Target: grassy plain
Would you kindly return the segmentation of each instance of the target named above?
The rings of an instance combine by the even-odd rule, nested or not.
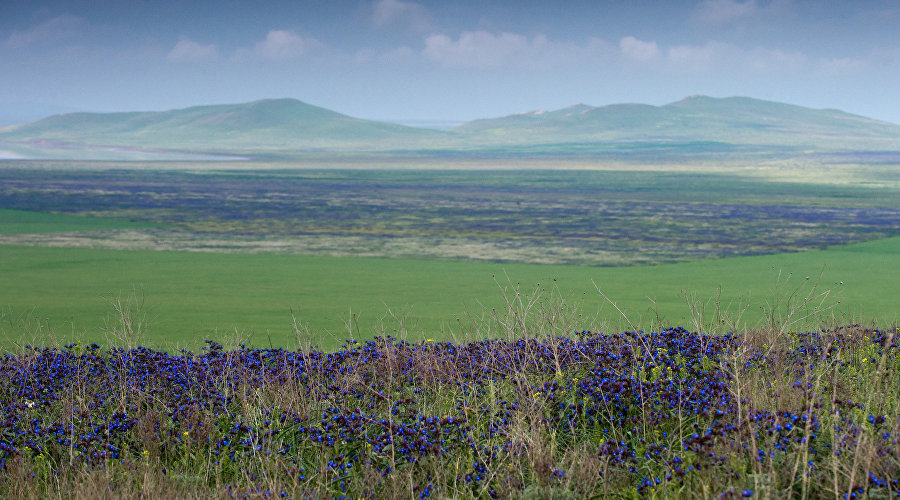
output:
[[[546,292],[563,295],[584,314],[583,326],[628,327],[617,311],[593,289],[592,280],[639,326],[691,324],[691,312],[682,292],[692,293],[705,304],[707,317],[711,316],[718,287],[722,287],[721,307],[737,313],[743,300],[750,301],[743,318],[752,326],[763,320],[762,307],[777,294],[784,298],[810,275],[805,294],[818,282],[818,291],[832,290],[821,305],[835,315],[838,325],[853,322],[888,324],[896,322],[900,284],[891,270],[900,268],[900,238],[892,238],[816,251],[701,261],[667,265],[611,268],[433,260],[352,258],[267,254],[233,254],[0,246],[0,273],[4,278],[0,301],[4,306],[3,337],[7,343],[41,341],[20,337],[23,322],[41,320],[55,333],[51,338],[105,342],[105,321],[114,319],[110,299],[143,293],[149,326],[146,343],[155,347],[198,346],[207,338],[228,342],[239,337],[257,346],[296,346],[291,327],[291,310],[310,327],[322,348],[333,348],[349,336],[344,324],[351,319],[356,338],[367,338],[380,332],[379,323],[394,337],[451,339],[471,331],[469,315],[480,318],[502,304],[502,295],[494,278],[509,291],[519,282],[522,291],[531,293],[539,282]],[[406,319],[404,329],[387,311]]]
[[[0,494],[11,498],[182,497],[243,496],[410,498],[418,495],[455,498],[754,497],[760,498],[887,497],[897,492],[898,370],[895,335],[898,316],[900,249],[897,169],[887,160],[853,170],[817,162],[814,170],[754,166],[743,172],[703,171],[684,165],[616,171],[391,171],[250,171],[178,164],[168,171],[115,164],[0,170],[0,206],[34,211],[0,212],[0,349],[11,351],[0,363],[0,403],[7,415]],[[592,256],[607,266],[584,265],[584,252],[550,255],[579,265],[522,263],[560,247],[561,241],[583,249],[616,249],[620,260]],[[448,246],[447,231],[468,244],[494,244],[496,253],[476,254],[462,245],[454,260],[411,258],[405,255]],[[738,336],[703,336],[676,329],[654,334],[573,335],[573,329],[606,333],[679,324],[708,333],[738,332]],[[318,255],[302,255],[300,245],[271,246],[272,240],[293,241],[316,241]],[[610,267],[632,254],[667,265]],[[856,322],[888,329],[880,332],[857,328],[822,329]],[[327,243],[359,245],[341,258]],[[385,334],[419,344],[365,340]],[[23,350],[21,345],[56,346],[77,341],[63,349]],[[310,334],[295,336],[294,315]],[[132,346],[167,348],[174,356]],[[179,243],[195,252],[163,250]],[[840,176],[810,177],[833,168]],[[126,227],[131,219],[154,227]],[[361,257],[379,250],[390,258]],[[501,340],[465,343],[485,336]],[[808,251],[758,255],[788,249]],[[178,354],[180,345],[198,354]]]
[[[153,224],[109,218],[79,216],[57,213],[51,213],[6,209],[0,208],[0,234],[26,234],[83,231],[94,231],[152,228]]]
[[[135,169],[132,164],[110,164],[92,169],[80,164],[34,169],[27,163],[21,168],[0,168],[0,206],[24,210],[142,221],[162,228],[125,232],[86,232],[1,239],[5,244],[26,244],[234,252],[274,252],[345,256],[401,257],[610,266],[681,262],[702,259],[804,250],[900,235],[900,188],[883,175],[875,186],[856,183],[832,184],[768,178],[744,172],[742,168],[684,171],[681,164],[655,170],[426,170],[288,169],[284,163],[281,170],[216,170],[203,163],[190,170]],[[432,158],[419,166],[440,167],[442,163]],[[445,159],[445,164],[456,166],[455,159]],[[495,167],[507,160],[489,162]]]
[[[900,213],[900,184],[892,156],[853,154],[776,160],[759,157],[745,163],[719,155],[693,158],[692,163],[650,163],[655,152],[630,165],[583,159],[517,157],[508,153],[494,157],[334,157],[327,161],[314,155],[285,162],[146,163],[6,161],[0,169],[0,272],[4,339],[11,341],[23,322],[46,318],[55,333],[102,341],[111,298],[144,293],[149,321],[149,345],[197,347],[205,339],[252,335],[255,345],[291,345],[291,308],[313,330],[323,348],[334,347],[348,335],[344,324],[358,320],[360,336],[372,336],[379,321],[399,329],[389,312],[406,319],[406,334],[415,339],[465,334],[467,315],[480,316],[502,301],[497,283],[530,291],[540,282],[581,303],[587,329],[593,316],[621,328],[620,315],[595,292],[592,279],[637,323],[687,324],[691,314],[681,291],[709,300],[723,287],[723,305],[742,297],[752,300],[744,318],[756,322],[782,271],[782,291],[824,271],[820,284],[843,301],[834,311],[842,322],[895,322],[898,285],[888,270],[900,267]],[[357,169],[364,165],[396,166],[392,169]]]

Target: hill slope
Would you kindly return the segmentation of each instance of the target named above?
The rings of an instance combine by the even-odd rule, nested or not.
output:
[[[356,148],[389,148],[412,141],[426,140],[437,132],[427,130],[354,118],[293,99],[270,99],[241,104],[202,106],[161,112],[79,113],[56,115],[0,133],[0,139],[8,141],[43,141],[63,143],[204,151],[227,150],[286,150],[347,147]]]
[[[635,145],[687,145],[686,152],[692,151],[693,144],[710,145],[716,150],[729,150],[734,147],[790,147],[818,150],[900,150],[900,126],[834,110],[818,110],[792,105],[742,97],[720,98],[693,96],[667,105],[619,104],[597,107],[581,104],[554,111],[541,111],[473,121],[449,130],[440,131],[358,119],[291,99],[263,100],[243,104],[203,106],[161,112],[75,113],[58,115],[0,132],[0,143],[42,147],[109,147],[175,151],[249,153],[257,152],[326,150],[339,151],[392,150],[501,150],[510,147],[540,152],[566,152],[604,148],[616,151]]]
[[[454,131],[488,142],[547,144],[567,142],[669,142],[710,141],[737,144],[812,146],[829,149],[842,146],[900,147],[900,126],[834,110],[818,110],[792,105],[742,97],[720,98],[693,96],[667,105],[620,104],[598,107],[581,104],[551,112],[539,111],[492,119],[478,120],[461,125]]]

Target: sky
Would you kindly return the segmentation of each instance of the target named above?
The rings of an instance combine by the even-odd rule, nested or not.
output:
[[[579,102],[597,106],[624,102],[663,105],[697,93],[716,97],[745,96],[819,108],[833,108],[900,124],[900,0],[671,0],[665,1],[399,0],[247,1],[225,0],[108,0],[74,1],[0,0],[0,125],[28,121],[59,112],[168,110],[198,105],[247,102],[259,99],[290,97],[356,117],[435,126],[542,109],[559,109]]]

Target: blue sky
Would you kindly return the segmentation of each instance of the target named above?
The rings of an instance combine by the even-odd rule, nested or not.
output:
[[[819,108],[835,108],[900,124],[900,0],[822,1],[779,0],[609,1],[435,1],[373,0],[287,1],[137,1],[133,0],[47,1],[1,0],[0,5],[0,125],[67,110],[110,111],[171,109],[203,104],[244,102],[264,98],[291,97],[357,117],[408,122],[457,122],[539,109],[557,109],[579,102],[595,105],[629,102],[663,105],[693,94],[749,96]]]

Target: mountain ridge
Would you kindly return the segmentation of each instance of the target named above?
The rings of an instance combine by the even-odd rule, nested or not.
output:
[[[0,140],[20,139],[113,146],[148,146],[178,149],[259,148],[263,149],[337,147],[350,143],[357,145],[430,134],[424,129],[355,118],[290,98],[264,99],[238,104],[206,105],[163,111],[97,113],[81,112],[56,115],[17,127],[0,135]]]
[[[680,140],[722,140],[726,142],[746,144],[781,144],[811,142],[820,142],[825,139],[867,138],[897,140],[900,135],[900,125],[880,121],[832,109],[818,110],[795,105],[742,97],[717,98],[695,95],[661,106],[633,103],[622,103],[596,107],[581,104],[539,114],[531,113],[471,121],[456,128],[460,131],[492,135],[499,139],[510,136],[509,130],[516,129],[516,141],[528,136],[534,141],[545,140],[564,133],[569,139],[584,142],[598,141],[647,140],[669,141]]]
[[[471,121],[452,128],[438,130],[356,118],[291,98],[265,99],[236,104],[205,105],[165,111],[61,114],[0,131],[0,140],[8,144],[58,144],[161,149],[206,152],[300,151],[427,150],[518,147],[577,143],[586,144],[712,142],[737,145],[810,147],[815,148],[867,148],[900,150],[900,126],[834,109],[816,109],[747,97],[715,98],[696,94],[661,106],[636,103],[620,103],[594,107],[581,102],[558,110],[539,110]]]

